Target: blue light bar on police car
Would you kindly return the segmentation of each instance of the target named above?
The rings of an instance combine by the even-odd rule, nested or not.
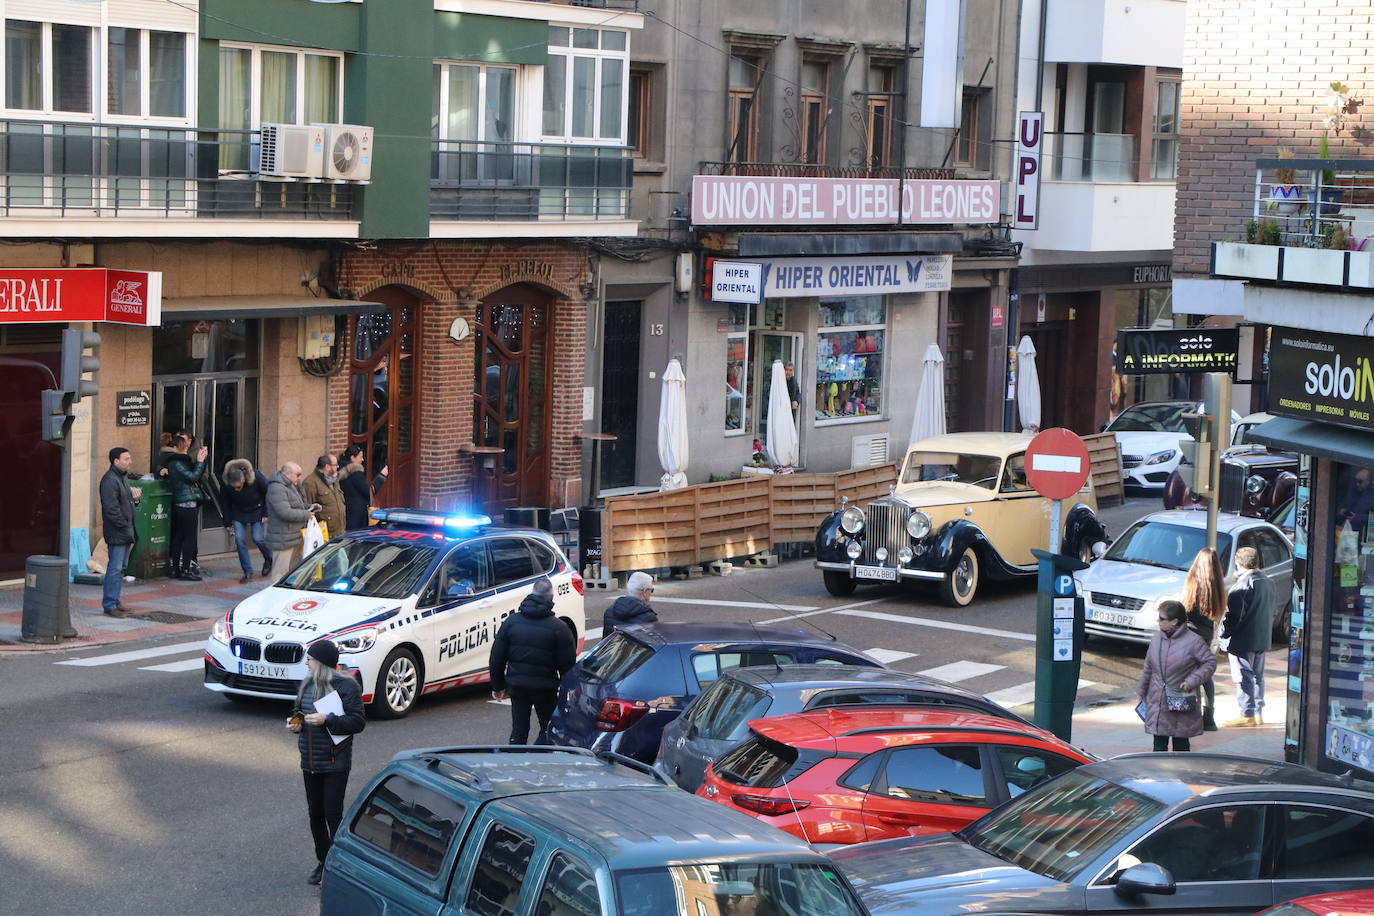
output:
[[[370,518],[380,523],[437,528],[452,530],[465,530],[493,524],[491,518],[485,515],[462,515],[437,513],[411,509],[394,509],[380,508],[372,510]]]

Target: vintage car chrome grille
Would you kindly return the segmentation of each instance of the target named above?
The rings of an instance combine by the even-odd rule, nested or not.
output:
[[[1221,465],[1219,488],[1219,510],[1227,512],[1239,512],[1243,504],[1245,482],[1249,474],[1249,469],[1247,465],[1239,462],[1223,461]]]
[[[1144,607],[1145,601],[1142,599],[1095,591],[1091,595],[1091,599],[1094,604],[1102,607],[1130,611],[1137,611]]]
[[[910,538],[905,529],[906,522],[910,509],[906,506],[898,503],[875,501],[867,506],[864,545],[862,562],[867,565],[897,565],[896,554],[902,547],[910,545]],[[887,560],[879,561],[875,554],[879,547],[887,548]]]
[[[1141,465],[1144,460],[1144,456],[1126,455],[1122,455],[1122,465],[1124,469],[1132,469]]]
[[[256,639],[241,637],[234,637],[229,644],[230,650],[235,658],[250,661],[258,661],[261,657],[261,643]]]
[[[302,645],[298,643],[272,643],[267,645],[264,654],[264,660],[271,663],[282,664],[294,664],[300,662],[304,655],[304,650]]]

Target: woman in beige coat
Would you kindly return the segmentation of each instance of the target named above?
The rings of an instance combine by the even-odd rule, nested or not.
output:
[[[1187,626],[1187,612],[1179,601],[1167,600],[1160,603],[1158,615],[1159,629],[1154,635],[1147,651],[1137,690],[1138,697],[1145,705],[1143,717],[1145,730],[1154,737],[1153,751],[1168,751],[1171,739],[1174,751],[1190,751],[1190,738],[1203,732],[1202,707],[1196,695],[1199,687],[1214,675],[1216,664],[1215,654],[1201,637]],[[1193,694],[1192,710],[1176,711],[1168,708],[1166,687]]]

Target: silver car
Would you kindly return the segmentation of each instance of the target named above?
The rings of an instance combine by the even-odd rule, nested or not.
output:
[[[1157,627],[1158,602],[1181,597],[1188,567],[1206,543],[1206,512],[1181,509],[1150,514],[1134,523],[1089,568],[1076,577],[1085,600],[1085,627],[1087,634],[1147,645]],[[1259,553],[1263,573],[1271,579],[1281,603],[1275,614],[1275,635],[1285,634],[1293,576],[1293,546],[1288,536],[1272,523],[1249,517],[1223,513],[1218,519],[1217,552],[1225,570],[1231,571],[1235,548],[1254,547]]]

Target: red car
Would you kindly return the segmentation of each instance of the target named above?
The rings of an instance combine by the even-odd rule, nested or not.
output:
[[[977,713],[943,708],[832,708],[750,721],[751,737],[709,766],[698,794],[754,816],[812,844],[837,845],[958,830],[1002,802],[1095,758],[1040,729]]]
[[[1347,916],[1374,916],[1374,891],[1363,890],[1314,895],[1301,898],[1264,910],[1259,916]]]

